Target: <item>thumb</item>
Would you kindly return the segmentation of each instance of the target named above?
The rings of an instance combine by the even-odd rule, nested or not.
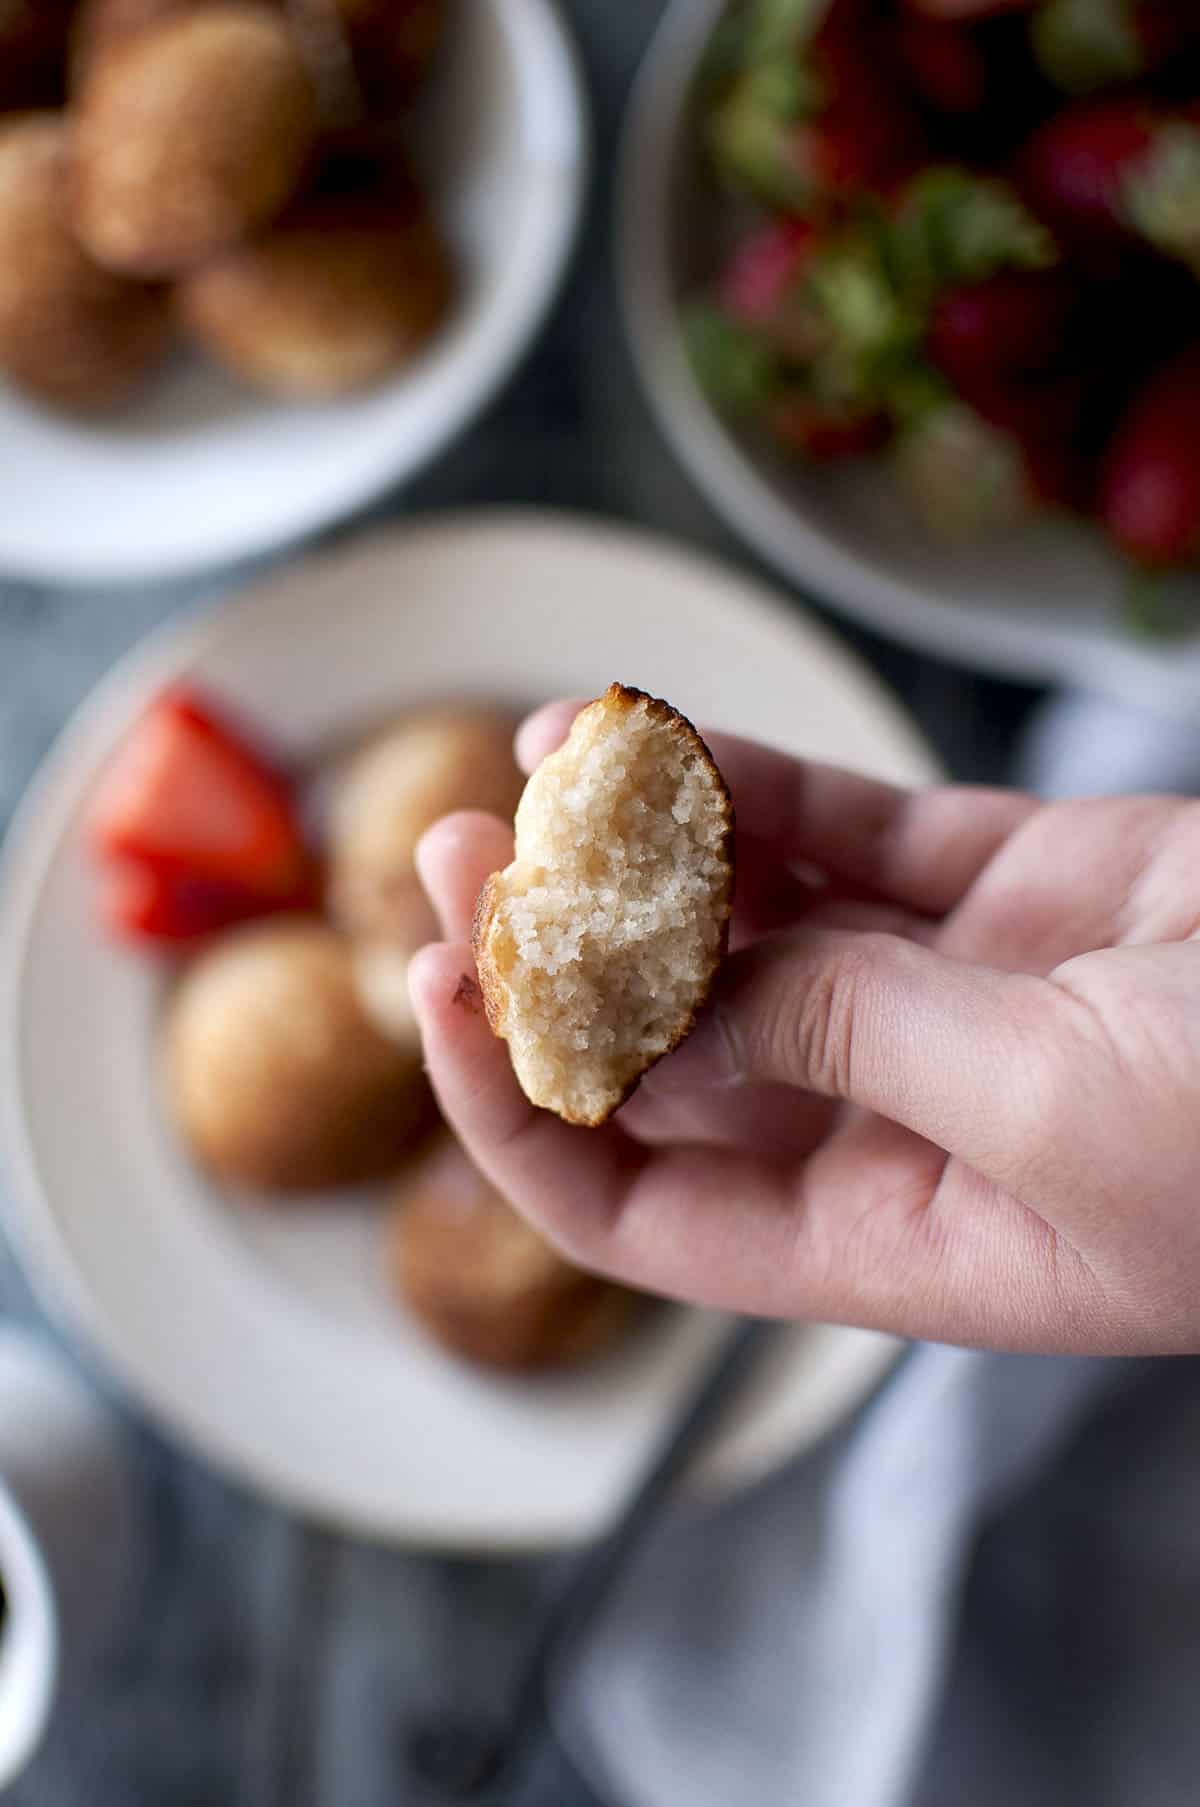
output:
[[[762,940],[728,960],[712,1005],[687,1043],[648,1074],[645,1083],[654,1093],[779,1081],[867,1108],[913,1130],[1013,1190],[1044,1157],[1048,1138],[1071,1133],[1064,1115],[1083,1098],[1085,1067],[1074,1000],[1048,980],[954,961],[898,936],[803,928]]]

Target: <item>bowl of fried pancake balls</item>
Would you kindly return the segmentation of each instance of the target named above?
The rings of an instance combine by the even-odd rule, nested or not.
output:
[[[9,517],[0,524],[0,567],[14,575],[87,582],[166,577],[264,550],[331,520],[416,469],[485,402],[532,337],[568,252],[581,190],[581,105],[569,52],[549,0],[0,0],[0,449],[20,476]]]
[[[329,1212],[363,1195],[378,1201],[378,1257],[397,1308],[454,1358],[494,1370],[546,1372],[599,1357],[622,1342],[642,1313],[638,1294],[574,1267],[516,1213],[474,1167],[440,1118],[426,1078],[405,976],[411,955],[439,932],[414,868],[415,846],[426,828],[450,811],[473,807],[511,819],[524,784],[512,751],[517,712],[475,700],[422,704],[337,746],[304,771],[287,770],[253,725],[231,715],[220,699],[179,684],[157,695],[137,718],[100,776],[88,814],[87,835],[104,932],[163,969],[158,1058],[162,1115],[170,1133],[232,1211]]]

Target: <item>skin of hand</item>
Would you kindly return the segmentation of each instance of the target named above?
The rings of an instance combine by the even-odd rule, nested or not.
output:
[[[731,953],[698,1028],[602,1130],[575,1129],[527,1103],[482,1010],[469,943],[471,914],[483,878],[512,857],[512,829],[478,813],[445,818],[420,845],[419,867],[448,939],[417,955],[409,977],[432,1078],[447,1118],[489,1178],[575,1261],[656,1292],[752,1313],[850,1323],[940,1341],[1008,1349],[1128,1354],[1200,1351],[1200,802],[1155,797],[1045,804],[1015,793],[953,786],[911,793],[719,735],[708,737],[737,807],[738,896]],[[527,771],[562,740],[578,705],[561,703],[530,717],[517,739]]]

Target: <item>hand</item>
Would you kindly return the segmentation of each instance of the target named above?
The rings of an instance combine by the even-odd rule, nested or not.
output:
[[[480,1007],[468,937],[475,896],[486,873],[511,859],[512,831],[490,817],[459,814],[434,826],[418,851],[422,874],[449,939],[417,956],[411,977],[431,1074],[444,1111],[480,1168],[576,1261],[655,1291],[755,1313],[853,1323],[935,1340],[1020,1349],[1132,1353],[1200,1351],[1200,803],[1150,797],[1042,806],[1018,793],[949,787],[910,794],[830,768],[801,764],[742,740],[709,737],[738,810],[738,897],[734,942],[711,1004],[690,1040],[655,1068],[612,1123],[599,1131],[574,1129],[527,1104]],[[528,770],[564,737],[576,705],[553,705],[525,723],[517,748]]]

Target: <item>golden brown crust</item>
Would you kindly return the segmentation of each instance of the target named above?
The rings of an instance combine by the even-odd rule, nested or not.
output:
[[[487,945],[487,941],[501,894],[499,873],[493,873],[485,880],[476,902],[471,937],[480,988],[489,1024],[494,1035],[501,1038],[505,1001],[505,990]]]
[[[684,1041],[695,1026],[699,1013],[707,1002],[728,947],[735,874],[735,817],[732,797],[707,744],[690,720],[672,705],[637,688],[615,682],[589,708],[601,705],[622,715],[643,704],[654,719],[688,740],[704,761],[725,807],[725,826],[719,850],[728,874],[728,882],[720,911],[718,938],[708,982],[686,1020],[682,1021],[667,1047],[646,1059],[644,1065],[601,1111],[584,1114],[563,1106],[557,1112],[563,1120],[577,1127],[598,1128],[608,1121],[636,1089],[645,1073]],[[472,946],[489,1022],[494,1034],[503,1039],[509,989],[499,971],[490,946],[490,936],[503,893],[500,872],[487,878],[477,900],[472,929]]]

